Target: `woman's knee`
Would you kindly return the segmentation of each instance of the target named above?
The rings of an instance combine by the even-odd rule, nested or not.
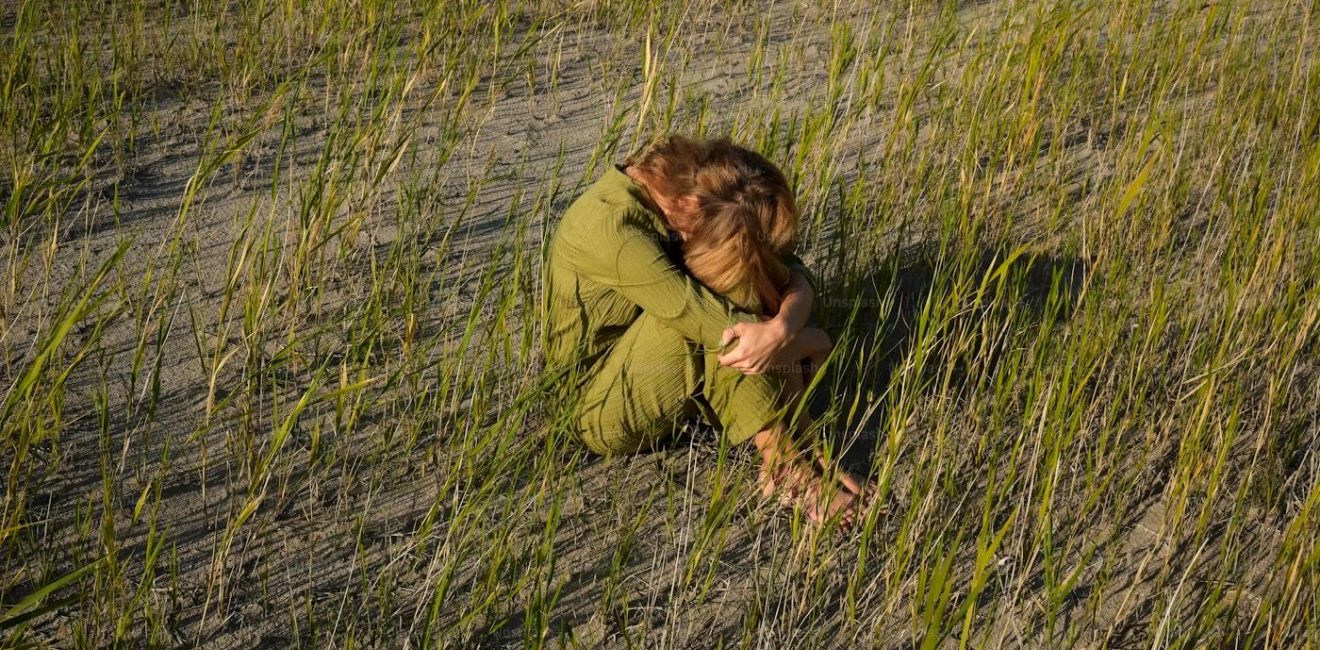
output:
[[[650,451],[673,435],[681,425],[681,423],[657,422],[645,427],[630,426],[623,424],[605,425],[585,419],[578,422],[578,440],[591,451],[603,456],[630,455]]]
[[[737,370],[722,366],[712,354],[706,361],[703,394],[718,420],[726,438],[735,443],[748,439],[761,430],[783,420],[788,410],[786,406],[793,397],[784,377],[774,373],[758,375],[746,375]]]

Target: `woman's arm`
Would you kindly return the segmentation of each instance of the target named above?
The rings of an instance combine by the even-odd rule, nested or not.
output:
[[[721,335],[732,324],[757,322],[757,316],[739,310],[728,300],[712,292],[683,270],[674,265],[659,243],[659,234],[637,225],[625,223],[623,228],[601,230],[595,240],[583,246],[573,262],[578,271],[588,278],[619,292],[643,310],[660,319],[687,339],[713,350],[722,347]]]
[[[778,312],[773,318],[781,321],[789,332],[796,333],[806,326],[812,311],[815,296],[813,287],[804,275],[793,269],[790,282],[786,291]]]
[[[737,369],[747,374],[761,374],[772,366],[799,360],[811,354],[799,354],[791,348],[796,337],[802,332],[812,313],[815,296],[814,279],[800,259],[790,252],[784,256],[784,261],[791,271],[790,282],[776,316],[762,322],[734,324],[723,332],[723,341],[738,339],[738,345],[731,351],[721,355],[719,359],[722,365]]]

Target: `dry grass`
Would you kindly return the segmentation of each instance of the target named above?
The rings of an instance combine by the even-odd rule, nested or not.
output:
[[[754,647],[1320,647],[1320,75],[1314,2],[1016,1],[953,3],[443,1],[26,2],[3,8],[0,66],[0,467],[0,636],[8,646],[401,647],[535,646]],[[666,452],[609,462],[582,456],[540,398],[557,378],[541,373],[536,316],[542,248],[561,210],[607,165],[655,129],[732,136],[779,162],[795,184],[806,218],[803,255],[831,287],[819,297],[840,344],[815,395],[824,450],[879,481],[884,503],[852,534],[819,531],[755,498],[751,459],[704,429]]]

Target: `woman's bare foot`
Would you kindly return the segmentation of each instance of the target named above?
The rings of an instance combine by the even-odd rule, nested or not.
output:
[[[759,474],[763,495],[768,498],[777,495],[781,504],[788,508],[800,504],[804,507],[809,518],[814,524],[820,524],[830,519],[838,518],[839,525],[846,528],[855,523],[862,509],[866,491],[863,483],[847,472],[840,470],[829,477],[821,461],[812,462],[797,455],[790,457],[764,461]]]
[[[787,427],[781,422],[755,434],[752,440],[761,455],[762,463],[760,478],[763,495],[769,497],[777,494],[782,505],[789,507],[801,504],[812,522],[818,524],[837,517],[841,526],[849,527],[857,520],[871,492],[863,481],[840,469],[831,470],[821,458],[803,452],[786,433]],[[788,389],[793,392],[800,392],[802,387],[800,374],[788,377]]]

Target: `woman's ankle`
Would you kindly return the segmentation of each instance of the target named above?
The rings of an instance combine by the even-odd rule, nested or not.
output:
[[[752,441],[761,456],[763,464],[768,464],[777,457],[780,445],[780,435],[775,429],[771,428],[760,431],[752,437]]]
[[[787,435],[783,423],[757,433],[752,439],[761,456],[763,465],[770,466],[792,460],[801,453],[791,436]]]

